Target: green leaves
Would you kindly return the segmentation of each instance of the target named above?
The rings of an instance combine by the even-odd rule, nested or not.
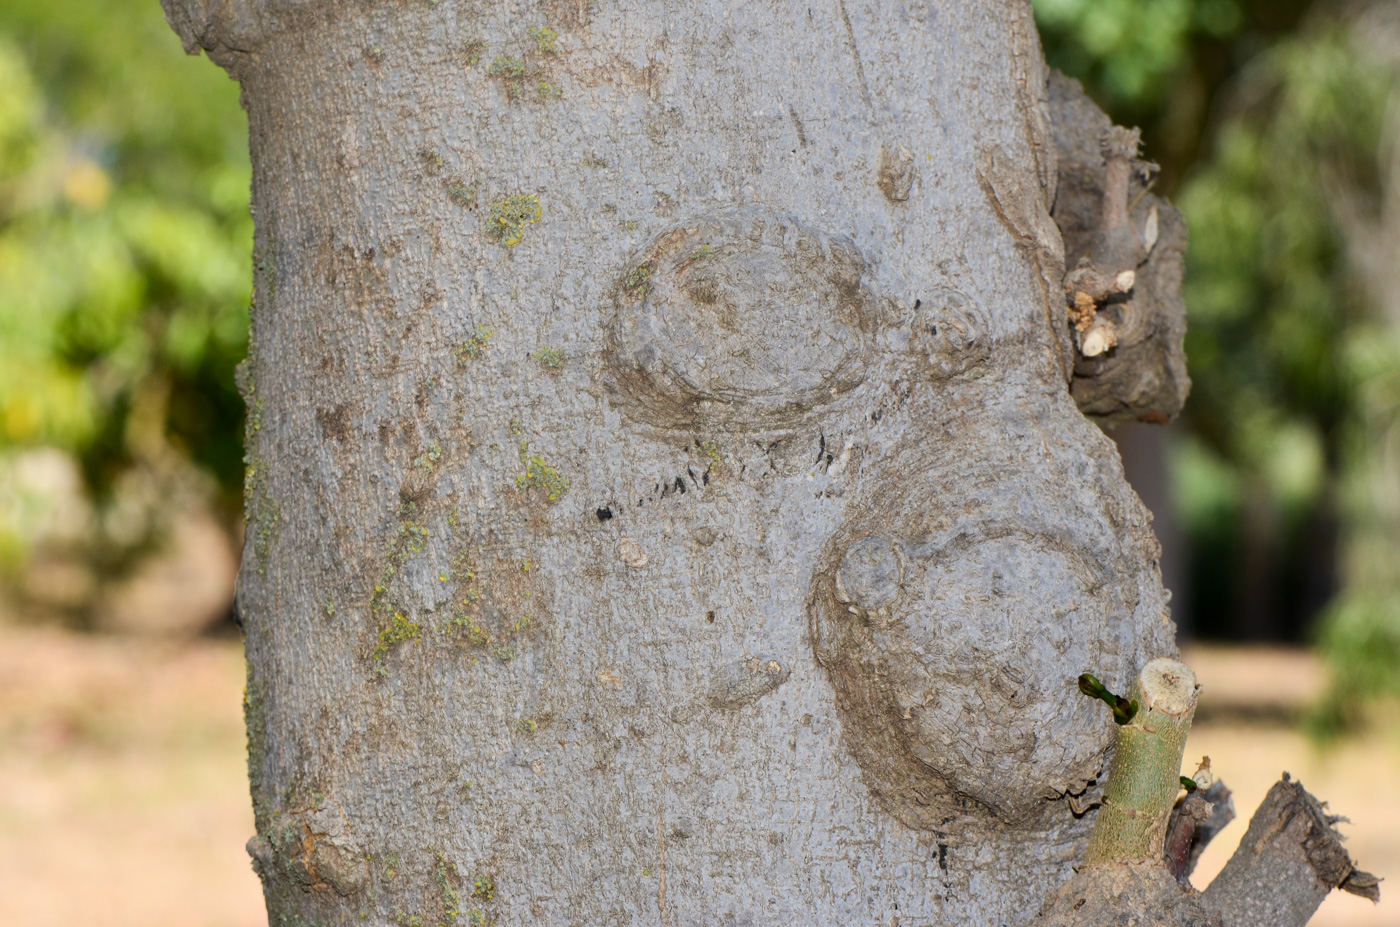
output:
[[[1078,676],[1078,688],[1084,695],[1106,702],[1112,710],[1115,723],[1121,726],[1128,724],[1137,713],[1139,706],[1136,700],[1130,700],[1112,693],[1098,681],[1096,677],[1088,673]]]
[[[1096,81],[1121,102],[1136,103],[1161,92],[1188,53],[1191,43],[1202,36],[1226,37],[1240,29],[1243,19],[1235,0],[1040,0],[1034,4],[1037,21],[1045,37],[1051,63],[1072,75],[1092,72]]]
[[[234,365],[247,353],[252,224],[247,208],[250,173],[237,87],[207,62],[186,56],[156,5],[140,0],[79,0],[59,5],[31,0],[12,0],[0,6],[0,455],[10,448],[49,444],[77,457],[99,496],[150,448],[133,445],[133,434],[152,435],[215,473],[230,498],[241,487],[240,421],[244,412],[233,382]],[[133,430],[129,422],[135,408],[160,409],[157,419]]]

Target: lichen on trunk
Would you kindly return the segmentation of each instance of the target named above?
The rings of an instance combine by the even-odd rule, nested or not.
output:
[[[250,124],[258,260],[255,515],[238,595],[250,659],[257,859],[274,923],[947,923],[1023,923],[1081,855],[1089,826],[1066,801],[1099,776],[1113,738],[1072,682],[1086,664],[1121,686],[1144,659],[1174,647],[1147,514],[1124,480],[1113,446],[1078,410],[1066,387],[1069,341],[1045,72],[1027,3],[782,5],[694,2],[393,3],[164,0],[173,26],[240,81]]]

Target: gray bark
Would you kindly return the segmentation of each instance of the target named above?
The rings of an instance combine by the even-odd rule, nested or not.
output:
[[[1062,243],[1049,213],[1057,181],[1042,62],[1027,3],[630,3],[601,0],[506,4],[165,0],[174,27],[242,82],[254,163],[256,309],[249,367],[249,533],[238,597],[247,637],[250,768],[258,832],[251,843],[274,923],[727,924],[1020,924],[1081,856],[1088,826],[1068,805],[1099,774],[1114,733],[1074,683],[1086,668],[1121,689],[1146,659],[1175,652],[1147,514],[1125,483],[1113,446],[1077,409],[1067,387],[1075,357],[1064,304]]]

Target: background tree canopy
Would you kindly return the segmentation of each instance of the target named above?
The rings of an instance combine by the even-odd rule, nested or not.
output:
[[[1281,0],[1037,0],[1035,7],[1050,62],[1078,79],[1119,124],[1143,126],[1146,152],[1163,164],[1158,186],[1182,205],[1190,227],[1188,356],[1195,386],[1171,454],[1175,503],[1190,544],[1190,624],[1201,637],[1299,639],[1317,632],[1344,682],[1331,717],[1340,718],[1355,691],[1400,687],[1400,437],[1400,317],[1385,308],[1384,258],[1366,268],[1366,244],[1399,222],[1381,207],[1395,197],[1400,28],[1368,6]],[[57,448],[76,463],[89,514],[64,543],[103,575],[118,575],[160,541],[172,512],[170,485],[180,484],[238,531],[243,407],[234,384],[234,369],[246,351],[251,249],[245,126],[234,85],[213,67],[184,56],[154,0],[71,0],[63,4],[10,0],[0,8],[0,568],[17,577],[55,533],[51,485],[24,475],[33,448]],[[80,600],[66,614],[79,622],[91,601]]]
[[[247,347],[251,230],[246,132],[235,86],[219,72],[185,56],[162,19],[159,4],[146,0],[80,1],[61,4],[11,0],[0,9],[0,444],[10,464],[0,481],[0,560],[16,571],[46,524],[46,499],[14,470],[15,450],[39,445],[61,448],[76,460],[96,508],[80,548],[113,570],[126,566],[159,535],[171,479],[189,481],[194,468],[211,476],[217,505],[232,520],[241,479],[241,404],[232,376]]]
[[[1400,403],[1400,321],[1383,297],[1400,279],[1366,262],[1375,239],[1394,244],[1396,218],[1383,207],[1396,196],[1397,84],[1400,32],[1392,5],[1244,0],[1036,0],[1037,13],[1051,63],[1080,80],[1119,123],[1143,125],[1146,151],[1163,162],[1161,182],[1185,212],[1191,237],[1186,284],[1189,325],[1186,345],[1194,388],[1175,440],[1172,464],[1176,505],[1189,539],[1191,625],[1204,637],[1294,639],[1315,634],[1333,662],[1338,685],[1329,720],[1338,720],[1362,691],[1397,691],[1400,666],[1400,466],[1396,451]]]

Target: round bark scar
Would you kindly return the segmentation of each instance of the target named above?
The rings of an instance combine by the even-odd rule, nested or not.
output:
[[[917,352],[930,379],[937,381],[945,380],[986,362],[990,356],[992,341],[989,319],[983,307],[971,296],[953,288],[937,288],[920,301],[914,319],[914,335]]]
[[[860,383],[865,375],[877,313],[877,298],[865,281],[868,265],[852,240],[807,226],[792,218],[758,207],[745,207],[692,220],[655,238],[624,272],[618,288],[609,355],[619,403],[639,419],[680,428],[698,419],[764,425],[787,419],[824,404]]]
[[[837,597],[860,608],[875,609],[891,604],[897,597],[902,576],[902,570],[893,545],[887,539],[876,536],[869,536],[854,542],[847,551],[835,576],[835,586]]]
[[[750,703],[771,692],[788,680],[792,668],[775,657],[762,655],[735,660],[721,667],[712,679],[707,699],[712,708],[735,709]]]
[[[1189,667],[1177,661],[1165,658],[1159,658],[1148,662],[1140,672],[1140,682],[1146,703],[1146,708],[1172,715],[1180,715],[1188,710],[1195,702],[1198,687],[1195,675]]]
[[[996,522],[964,527],[935,545],[915,536],[865,535],[844,546],[836,542],[828,555],[836,564],[814,597],[817,655],[833,683],[846,741],[890,808],[904,820],[923,820],[917,795],[952,792],[979,801],[1010,822],[1034,813],[1048,794],[1063,794],[1092,776],[1113,734],[1065,688],[1083,666],[1108,664],[1117,648],[1115,618],[1131,608],[1126,592],[1099,565],[1055,534],[1027,531],[1017,525]],[[916,782],[915,794],[900,798]],[[995,742],[984,733],[994,726]]]
[[[649,562],[649,558],[639,543],[629,538],[622,538],[618,545],[618,554],[621,560],[628,566],[634,569],[641,569],[647,566]]]

